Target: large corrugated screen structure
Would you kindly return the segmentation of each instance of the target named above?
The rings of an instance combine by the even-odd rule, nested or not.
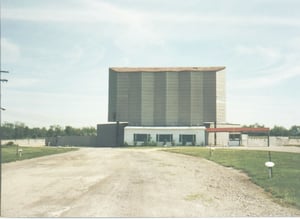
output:
[[[225,67],[194,67],[150,68],[132,68],[114,67],[109,69],[109,98],[108,121],[119,121],[128,122],[130,126],[198,126],[202,125],[206,122],[215,122],[219,123],[226,122],[225,76]]]

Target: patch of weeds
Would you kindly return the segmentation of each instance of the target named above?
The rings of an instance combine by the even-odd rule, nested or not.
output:
[[[191,194],[184,197],[186,198],[183,198],[187,201],[203,200],[203,201],[207,202],[211,202],[212,200],[211,198],[204,195],[205,194],[196,193],[195,194]]]

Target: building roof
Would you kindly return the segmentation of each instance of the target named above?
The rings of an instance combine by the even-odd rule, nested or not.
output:
[[[256,133],[267,133],[271,130],[268,128],[247,128],[243,127],[239,128],[235,127],[228,127],[226,128],[207,128],[206,131],[209,132],[240,132],[251,133],[249,132]]]
[[[206,129],[205,126],[126,126],[125,129],[128,130],[204,130]]]
[[[109,69],[118,72],[200,72],[198,71],[205,72],[213,72],[220,71],[226,68],[225,66],[213,66],[209,67],[112,67]]]

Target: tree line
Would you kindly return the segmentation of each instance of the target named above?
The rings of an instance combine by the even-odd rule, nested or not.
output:
[[[96,128],[92,127],[75,128],[71,126],[67,126],[63,127],[58,125],[53,125],[48,128],[43,127],[41,128],[37,127],[31,128],[24,124],[20,122],[12,123],[4,122],[1,127],[1,139],[9,139],[40,138],[50,137],[63,136],[96,136],[97,132]],[[292,126],[288,129],[282,126],[275,126],[270,129],[270,136],[288,136],[293,137],[300,138],[300,126],[295,126],[297,125]],[[264,127],[266,126],[255,123],[256,124],[244,126],[245,127]],[[259,133],[254,133],[255,136]]]
[[[294,125],[292,126],[288,129],[282,126],[278,126],[276,125],[272,128],[270,128],[270,136],[286,136],[300,138],[300,126]],[[243,127],[258,128],[263,128],[266,126],[256,123],[252,125],[249,125]]]
[[[41,128],[37,127],[31,128],[26,125],[25,124],[20,122],[12,123],[10,123],[6,122],[2,124],[1,129],[1,139],[15,139],[34,138],[32,139],[39,138],[51,137],[62,136],[93,136],[97,135],[97,133],[96,128],[92,127],[75,128],[71,126],[67,126],[63,127],[58,125],[53,125],[48,128],[43,127]]]

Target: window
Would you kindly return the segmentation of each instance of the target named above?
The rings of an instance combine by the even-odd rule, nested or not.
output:
[[[190,143],[195,142],[196,142],[196,135],[183,135],[183,134],[179,136],[179,141],[182,142],[187,143],[188,142],[192,142]]]
[[[172,142],[173,138],[173,135],[171,134],[157,134],[156,137],[156,141],[159,142]]]
[[[146,142],[150,141],[150,134],[134,134],[134,141],[137,142]]]
[[[229,134],[229,140],[232,141],[240,141],[241,135],[239,134]]]

